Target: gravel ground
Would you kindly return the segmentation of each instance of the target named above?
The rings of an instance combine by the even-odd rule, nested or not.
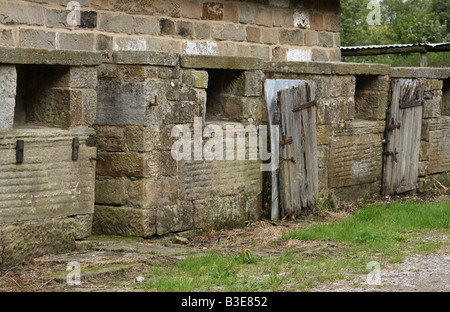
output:
[[[378,275],[379,279],[377,279],[375,274],[370,276],[366,275],[359,275],[354,281],[341,281],[330,284],[323,284],[313,290],[317,292],[446,292],[450,291],[450,254],[447,247],[447,251],[429,255],[417,255],[405,257],[404,263],[392,264],[387,267],[380,270]]]

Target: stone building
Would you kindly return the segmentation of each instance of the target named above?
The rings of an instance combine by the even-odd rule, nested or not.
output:
[[[378,65],[340,63],[340,4],[338,0],[254,0],[242,1],[169,0],[80,0],[0,1],[0,264],[16,264],[37,255],[75,248],[75,242],[93,233],[146,237],[197,228],[232,226],[259,217],[269,208],[279,209],[267,195],[271,180],[261,169],[263,159],[251,159],[250,136],[243,146],[227,145],[223,153],[231,152],[233,161],[197,157],[196,131],[200,131],[200,152],[211,135],[201,138],[207,128],[233,126],[238,136],[248,128],[271,125],[267,99],[270,81],[308,82],[314,87],[316,106],[317,156],[318,191],[321,195],[332,194],[341,200],[353,201],[383,191],[383,167],[389,156],[383,144],[388,123],[386,113],[391,101],[391,82],[400,79],[419,79],[423,87],[423,114],[420,118],[419,156],[409,161],[417,167],[418,187],[429,176],[447,184],[450,167],[450,138],[449,69],[411,68],[394,68]],[[174,159],[173,150],[181,132],[188,129],[192,139],[192,159]]]

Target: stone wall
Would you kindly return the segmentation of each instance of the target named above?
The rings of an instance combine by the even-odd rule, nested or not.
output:
[[[195,118],[199,118],[202,129],[209,123],[225,127],[230,122],[246,125],[261,125],[266,119],[262,97],[262,70],[246,70],[252,63],[262,65],[258,59],[226,58],[183,57],[181,61],[176,55],[135,52],[117,52],[109,63],[99,67],[98,98],[98,111],[96,123],[98,155],[102,160],[97,163],[96,204],[94,223],[94,232],[148,237],[156,234],[161,235],[166,233],[210,226],[230,226],[248,219],[260,217],[262,177],[259,161],[210,161],[189,159],[177,161],[172,156],[172,147],[178,139],[171,136],[174,127],[185,126],[193,132]],[[239,88],[228,91],[224,104],[226,111],[230,113],[228,121],[213,116],[207,118],[207,111],[213,108],[207,102],[207,91],[222,86],[222,80],[212,81],[209,73],[220,69],[229,72],[235,72]]]
[[[188,54],[228,56],[250,56],[272,61],[340,61],[340,4],[339,0],[297,1],[282,0],[246,1],[165,0],[142,1],[138,0],[78,0],[79,6],[68,6],[69,0],[24,1],[12,1],[0,0],[0,46],[45,49],[101,51],[108,50],[121,51],[125,50],[170,52]]]
[[[356,201],[363,198],[381,194],[383,163],[383,143],[385,128],[386,111],[389,104],[390,80],[396,78],[418,78],[423,80],[425,88],[420,159],[419,186],[429,185],[426,181],[437,179],[448,186],[449,158],[450,152],[449,115],[445,110],[445,90],[442,85],[448,84],[449,69],[413,68],[392,68],[382,65],[371,65],[343,63],[339,64],[307,64],[265,63],[266,77],[272,79],[302,79],[315,81],[317,87],[316,96],[318,100],[317,119],[319,174],[319,183],[320,191],[325,194],[331,192],[341,201]]]
[[[97,57],[93,55],[79,55],[67,60],[71,55],[45,51],[0,49],[0,97],[1,101],[0,122],[0,264],[8,265],[21,263],[33,257],[64,250],[74,250],[76,240],[85,238],[91,234],[94,209],[95,167],[96,148],[94,144],[94,130],[88,126],[95,121],[97,97],[95,90],[97,82],[97,71],[91,62]],[[17,157],[17,149],[19,141],[23,142],[23,157]],[[74,153],[74,139],[78,139],[78,152]],[[45,62],[39,61],[44,56]]]

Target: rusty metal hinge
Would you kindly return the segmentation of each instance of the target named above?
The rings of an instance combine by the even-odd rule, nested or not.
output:
[[[286,138],[283,134],[282,142],[281,140],[281,145],[284,146],[288,144],[290,144],[294,141],[292,141],[292,137],[289,137],[287,140]]]
[[[415,100],[407,102],[401,102],[400,107],[401,108],[403,109],[415,107],[422,106],[424,105],[424,100],[422,99],[418,99],[420,100]]]
[[[291,111],[294,112],[295,112],[303,110],[313,106],[317,106],[317,102],[318,101],[314,100],[313,101],[305,103],[305,104],[296,107]]]
[[[289,161],[295,163],[295,159],[292,157],[290,158],[283,158],[284,161]]]
[[[394,159],[395,163],[398,163],[397,155],[400,154],[396,151],[396,147],[394,150],[394,152],[390,151],[387,151],[383,153],[383,154],[387,156],[391,156],[395,158]]]
[[[399,124],[395,124],[394,118],[392,118],[391,122],[388,126],[388,130],[392,131],[392,130],[396,129],[400,129],[401,125],[399,122]]]

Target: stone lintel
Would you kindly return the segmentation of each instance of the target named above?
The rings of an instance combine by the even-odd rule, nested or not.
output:
[[[0,47],[0,63],[7,64],[30,64],[55,65],[78,66],[96,66],[102,64],[102,55],[100,52],[80,51],[54,50],[37,49],[27,48],[18,48]]]

